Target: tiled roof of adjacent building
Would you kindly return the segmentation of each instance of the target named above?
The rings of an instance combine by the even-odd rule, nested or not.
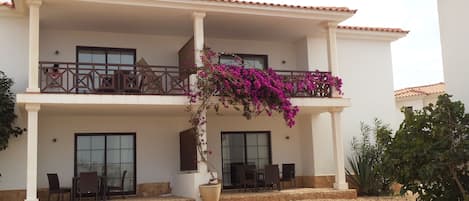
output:
[[[339,25],[338,28],[341,29],[351,30],[366,31],[384,32],[401,33],[405,33],[405,34],[409,33],[409,31],[398,28],[391,28],[373,27],[369,27],[355,26],[351,26]]]
[[[270,7],[279,7],[290,8],[305,9],[309,10],[326,11],[338,12],[355,13],[358,11],[356,10],[350,9],[346,7],[333,7],[313,6],[294,5],[288,4],[269,3],[267,2],[248,1],[242,0],[205,0],[203,1],[220,2],[229,3],[247,5],[265,6]]]
[[[445,93],[445,83],[441,82],[439,83],[433,84],[420,86],[412,87],[396,90],[394,93],[396,98],[403,98],[415,96],[425,96],[435,94],[440,94]]]

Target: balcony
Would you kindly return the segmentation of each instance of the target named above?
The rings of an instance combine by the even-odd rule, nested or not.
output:
[[[39,62],[39,78],[41,93],[74,94],[101,94],[124,95],[169,95],[180,96],[187,95],[190,89],[189,74],[182,71],[176,66],[131,65],[121,64],[74,63],[58,62]],[[297,86],[297,81],[309,71],[274,70],[282,76],[286,82],[292,82],[294,87],[291,97],[315,97],[322,98],[331,97],[331,88],[329,84],[325,83],[313,90],[307,90]],[[331,72],[320,72],[320,74],[327,76]]]

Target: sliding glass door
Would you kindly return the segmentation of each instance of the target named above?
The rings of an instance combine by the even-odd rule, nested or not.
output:
[[[105,134],[97,133],[95,134],[76,134],[75,159],[75,176],[78,176],[82,172],[97,172],[99,176],[106,176],[108,186],[120,186],[121,184],[123,173],[126,172],[126,175],[124,179],[124,194],[135,194],[136,175],[135,171],[136,165],[136,154],[135,133],[107,133]]]
[[[255,132],[222,132],[222,146],[223,182],[224,188],[230,188],[237,187],[238,183],[238,175],[236,175],[235,167],[239,165],[249,164],[250,165],[255,165],[257,169],[263,169],[265,165],[271,164],[271,152],[270,131],[257,131]]]

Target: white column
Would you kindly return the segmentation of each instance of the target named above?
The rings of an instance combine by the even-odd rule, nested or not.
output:
[[[192,16],[193,16],[194,47],[195,63],[197,67],[202,67],[203,63],[201,57],[204,46],[204,19],[206,14],[202,12],[194,12]],[[205,142],[207,142],[206,124],[203,125],[201,125],[198,129],[206,134],[199,138]],[[206,164],[202,163],[198,163],[198,170],[203,173],[203,172],[207,172],[207,168]],[[191,80],[192,85],[194,90],[195,89],[197,80],[196,75],[192,75]],[[207,146],[203,144],[203,149],[207,151]],[[206,114],[204,111],[203,117],[206,118]],[[198,156],[200,160],[200,158],[202,156]]]
[[[327,44],[328,58],[328,62],[329,70],[333,76],[339,76],[338,62],[337,51],[337,38],[336,34],[337,28],[337,23],[335,23],[329,22],[331,23],[327,23]],[[332,97],[340,97],[340,95],[333,87],[332,92]]]
[[[37,161],[38,127],[38,112],[40,109],[40,104],[26,104],[25,108],[28,114],[27,119],[28,117],[27,128],[27,174],[26,197],[26,201],[38,201],[37,194]]]
[[[201,67],[203,64],[200,56],[201,56],[204,46],[204,19],[206,15],[205,13],[201,12],[194,12],[193,15],[193,21],[194,41],[195,61],[195,63],[197,67]]]
[[[27,3],[29,6],[29,78],[27,92],[40,92],[39,86],[39,79],[38,81],[39,73],[38,75],[39,69],[39,20],[40,18],[39,9],[42,3],[42,0],[28,0]]]
[[[344,154],[342,134],[341,127],[341,113],[342,109],[341,108],[339,109],[334,109],[330,111],[332,124],[333,144],[334,157],[336,164],[336,171],[334,187],[335,189],[340,190],[348,189],[348,185],[346,182],[346,178],[344,162]]]

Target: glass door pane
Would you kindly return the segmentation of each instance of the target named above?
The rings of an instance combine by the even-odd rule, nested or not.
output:
[[[255,56],[245,56],[247,57],[243,57],[244,66],[247,68],[254,68],[259,69],[261,70],[266,69],[266,64],[264,58],[265,57]]]
[[[121,186],[122,178],[124,172],[127,172],[124,179],[124,191],[134,191],[134,183],[135,173],[134,168],[135,160],[134,155],[135,157],[135,140],[134,135],[108,135],[107,138],[107,176],[108,186]]]
[[[96,172],[100,175],[104,175],[105,161],[105,140],[104,136],[77,136],[77,145],[76,170],[78,176],[82,172]]]
[[[238,176],[236,174],[236,170],[237,166],[245,164],[245,141],[243,133],[230,133],[228,134],[222,134],[222,143],[223,165],[223,180],[224,186],[235,186],[239,184]]]
[[[267,133],[247,133],[246,135],[247,153],[247,158],[248,164],[255,164],[257,169],[264,169],[265,165],[268,165],[270,162],[270,155],[269,138],[269,134]]]
[[[244,164],[255,165],[257,169],[264,169],[265,165],[271,164],[270,137],[270,132],[230,132],[228,133],[222,133],[222,153],[223,175],[223,184],[225,188],[239,187],[239,175],[237,175],[236,171],[239,166]]]

